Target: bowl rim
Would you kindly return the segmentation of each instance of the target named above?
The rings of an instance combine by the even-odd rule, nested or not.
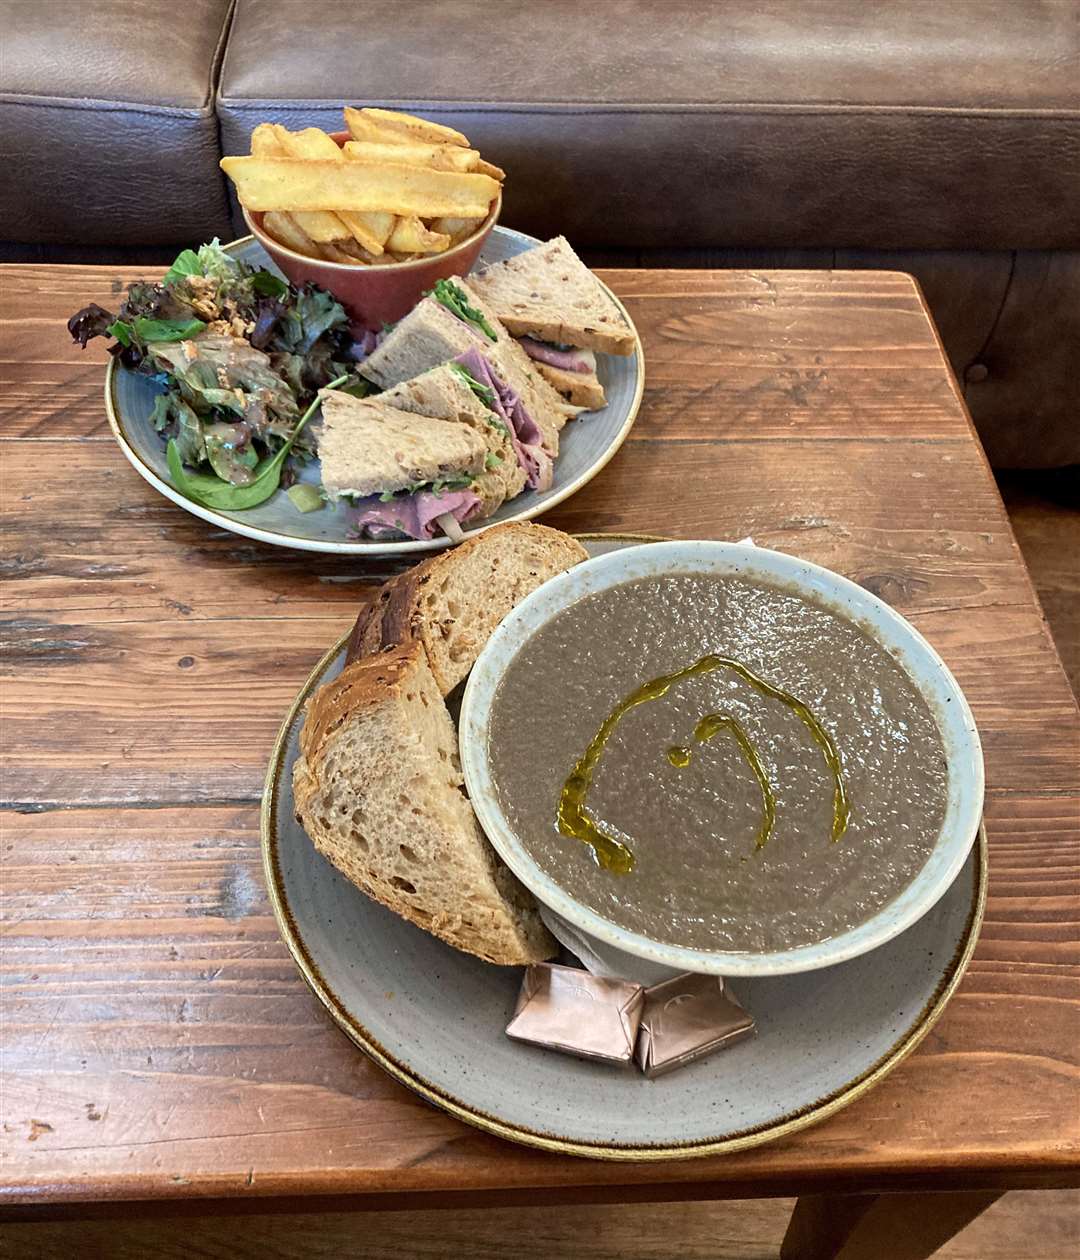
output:
[[[811,561],[755,545],[702,540],[649,543],[589,559],[543,584],[512,611],[495,630],[474,665],[462,699],[459,727],[460,754],[467,790],[478,820],[500,858],[543,905],[591,936],[623,952],[684,971],[735,976],[773,976],[810,971],[844,962],[885,944],[912,925],[935,905],[959,874],[977,836],[981,819],[985,780],[981,744],[971,710],[957,682],[935,649],[902,615],[861,586]],[[790,586],[850,619],[854,618],[898,659],[931,708],[949,760],[950,776],[945,816],[932,852],[913,879],[865,921],[826,940],[789,949],[760,952],[707,950],[664,943],[615,924],[578,900],[541,869],[522,844],[500,809],[487,755],[487,731],[496,688],[511,660],[534,632],[579,598],[642,576],[641,565],[649,573],[701,572],[732,573]]]
[[[411,268],[420,268],[458,256],[495,227],[502,207],[502,186],[492,202],[488,214],[477,229],[466,238],[446,250],[401,262],[377,263],[370,264],[359,261],[347,264],[303,254],[282,244],[264,230],[260,223],[256,223],[247,207],[240,203],[241,212],[250,232],[270,255],[279,252],[304,265],[315,265],[350,275],[402,273]]]

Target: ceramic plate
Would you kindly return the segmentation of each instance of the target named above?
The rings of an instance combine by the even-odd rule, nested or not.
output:
[[[434,551],[449,546],[449,539],[386,541],[348,539],[351,510],[343,503],[302,515],[280,489],[263,505],[241,512],[215,511],[190,501],[173,487],[166,463],[165,446],[149,420],[157,388],[152,380],[110,362],[106,377],[106,405],[111,428],[127,458],[149,483],[182,508],[226,530],[272,544],[319,552],[370,556]],[[527,491],[510,501],[474,529],[465,528],[466,536],[494,523],[532,519],[558,504],[590,481],[608,463],[625,439],[638,411],[644,387],[644,363],[639,341],[636,354],[626,357],[597,355],[597,373],[605,389],[608,406],[569,423],[562,433],[552,488],[544,492]],[[517,255],[540,243],[534,238],[496,225],[482,252],[480,262],[487,265]],[[234,257],[281,274],[254,237],[246,237],[225,247]],[[317,462],[301,471],[301,480],[320,483]],[[634,327],[622,303],[612,294],[620,309]]]
[[[849,962],[807,974],[737,980],[731,991],[756,1016],[758,1036],[677,1073],[650,1082],[634,1071],[621,1071],[510,1041],[503,1033],[520,985],[521,969],[494,967],[450,948],[366,898],[317,853],[294,817],[291,782],[303,705],[312,691],[343,668],[344,638],[318,664],[286,718],[270,761],[263,803],[262,842],[267,885],[283,937],[314,992],[353,1041],[396,1079],[460,1119],[504,1138],[561,1153],[621,1160],[685,1158],[737,1150],[774,1140],[825,1118],[862,1095],[910,1053],[939,1017],[971,957],[982,916],[986,886],[986,841],[983,833],[951,888],[919,922],[883,947]],[[596,536],[583,539],[593,555],[643,540]]]

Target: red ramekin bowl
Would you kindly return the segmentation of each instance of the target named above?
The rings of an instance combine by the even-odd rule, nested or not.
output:
[[[467,274],[475,263],[499,216],[502,200],[500,189],[483,222],[473,234],[444,252],[404,262],[350,265],[313,258],[290,249],[263,231],[261,212],[250,212],[241,206],[245,221],[252,233],[287,278],[296,286],[312,282],[333,294],[342,305],[356,328],[377,331],[408,313],[437,280]],[[349,139],[348,133],[339,132],[332,135],[340,145]]]

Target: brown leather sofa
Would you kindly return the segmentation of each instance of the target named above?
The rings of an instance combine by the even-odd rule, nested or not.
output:
[[[848,0],[472,0],[186,0],[182,10],[123,0],[0,0],[3,45],[0,126],[14,178],[0,192],[0,231],[7,257],[100,257],[110,249],[167,250],[243,230],[216,164],[221,153],[245,152],[255,122],[339,127],[341,102],[376,102],[417,110],[460,127],[510,174],[502,221],[541,236],[564,231],[592,262],[684,266],[882,267],[912,272],[922,283],[992,462],[1004,467],[1080,463],[1080,0],[905,0],[887,5]]]

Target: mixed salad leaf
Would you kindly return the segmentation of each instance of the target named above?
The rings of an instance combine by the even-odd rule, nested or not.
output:
[[[272,273],[231,257],[216,240],[195,250],[183,250],[159,283],[134,283],[116,315],[93,303],[76,313],[67,324],[72,337],[83,347],[95,336],[112,337],[110,351],[125,367],[158,380],[163,387],[150,417],[167,444],[167,460],[175,485],[187,496],[205,505],[235,511],[258,504],[295,478],[286,458],[310,459],[315,449],[307,427],[320,388],[339,386],[362,396],[372,387],[354,375],[353,339],[345,311],[331,294],[310,284],[297,289]]]

